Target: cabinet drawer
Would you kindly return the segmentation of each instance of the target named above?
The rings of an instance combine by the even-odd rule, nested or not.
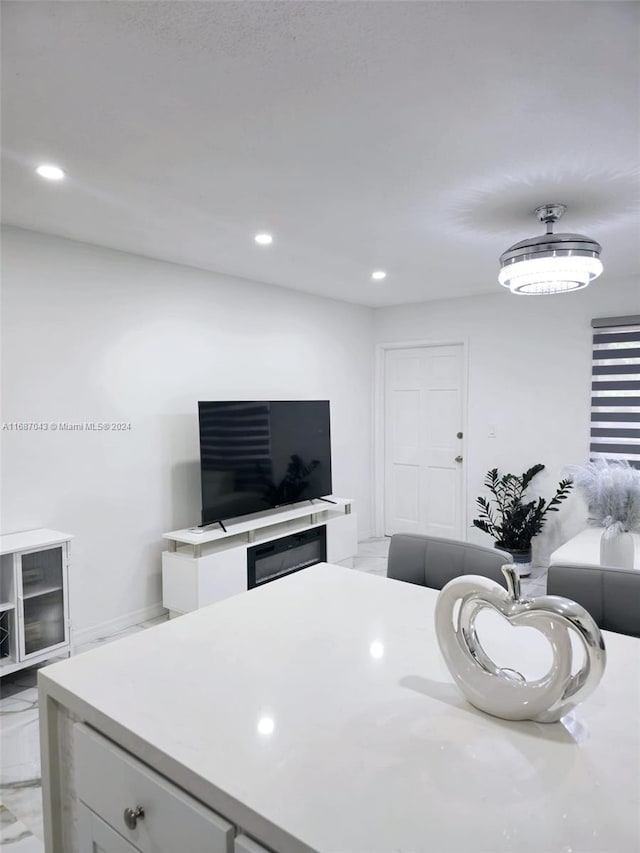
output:
[[[83,804],[79,805],[79,820],[78,825],[80,849],[83,853],[136,853],[136,849]]]
[[[76,784],[79,799],[142,853],[233,853],[234,827],[216,814],[112,743],[83,724],[75,724],[74,731],[76,762]],[[143,817],[138,818],[133,829],[128,828],[124,818],[125,809],[144,809]]]
[[[238,835],[235,840],[234,853],[271,853],[266,848],[244,835]]]

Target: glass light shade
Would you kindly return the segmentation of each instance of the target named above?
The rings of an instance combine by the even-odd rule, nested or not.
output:
[[[572,254],[555,254],[552,256],[515,260],[502,267],[499,274],[499,283],[510,289],[512,293],[523,295],[538,295],[571,292],[585,287],[603,272],[602,264],[598,257]]]

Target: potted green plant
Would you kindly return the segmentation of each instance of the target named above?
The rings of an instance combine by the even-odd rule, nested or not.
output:
[[[473,520],[473,525],[493,537],[496,547],[508,551],[519,566],[521,577],[530,574],[531,558],[531,539],[542,530],[548,513],[558,511],[562,502],[566,499],[572,487],[572,482],[568,479],[561,480],[553,498],[548,502],[542,497],[528,501],[525,496],[532,480],[545,466],[539,463],[519,475],[509,473],[501,474],[496,467],[487,472],[484,485],[493,496],[490,500],[483,496],[478,497],[476,501],[480,511],[479,518]]]

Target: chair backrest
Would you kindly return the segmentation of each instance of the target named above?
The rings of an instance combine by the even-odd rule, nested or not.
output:
[[[509,553],[495,549],[455,540],[416,534],[396,534],[391,537],[387,571],[387,577],[436,589],[440,589],[451,580],[462,575],[472,574],[485,576],[506,587],[506,582],[501,570],[502,566],[513,561]]]
[[[547,583],[547,593],[551,595],[559,595],[575,601],[587,609],[600,628],[640,638],[640,570],[589,566],[563,565],[554,565],[549,568]]]

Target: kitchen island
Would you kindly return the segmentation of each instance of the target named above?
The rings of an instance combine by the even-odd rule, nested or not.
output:
[[[559,723],[505,722],[474,710],[459,693],[439,653],[432,620],[437,591],[321,563],[306,570],[42,670],[39,675],[46,852],[167,853],[310,853],[508,853],[636,853],[640,848],[640,640],[605,632],[608,667],[596,692]],[[538,634],[521,645],[522,668],[539,665],[548,649]],[[486,649],[498,658],[502,632],[487,624]]]

